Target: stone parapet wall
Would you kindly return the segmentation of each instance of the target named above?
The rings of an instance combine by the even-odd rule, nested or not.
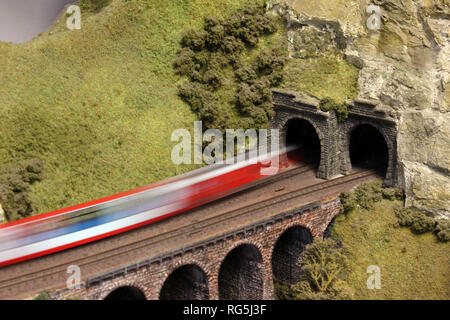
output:
[[[258,251],[262,259],[259,265],[262,280],[261,299],[273,299],[272,255],[276,243],[283,233],[295,226],[301,226],[307,229],[313,237],[322,237],[327,227],[335,216],[340,212],[341,206],[338,198],[324,203],[317,202],[288,211],[273,217],[245,227],[226,234],[220,235],[189,247],[166,253],[157,257],[150,257],[146,260],[130,264],[120,269],[109,272],[92,279],[85,280],[78,289],[64,289],[51,293],[52,299],[66,299],[70,298],[85,299],[104,299],[115,289],[125,286],[131,286],[140,290],[147,299],[157,299],[166,280],[171,274],[181,266],[192,265],[198,266],[206,275],[209,299],[215,300],[219,299],[219,291],[228,289],[219,287],[220,268],[223,262],[232,250],[243,245],[250,245]]]

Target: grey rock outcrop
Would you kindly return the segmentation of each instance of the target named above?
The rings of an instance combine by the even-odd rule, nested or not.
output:
[[[450,0],[319,0],[315,1],[303,0],[275,0],[268,6],[274,11],[286,17],[289,23],[308,27],[301,30],[300,36],[288,35],[292,46],[300,46],[307,42],[315,42],[316,46],[307,46],[321,50],[340,50],[346,60],[360,69],[359,80],[359,98],[379,100],[397,118],[398,132],[398,160],[401,179],[400,183],[406,192],[406,205],[422,208],[439,216],[450,217],[450,83],[449,79],[450,69]],[[380,8],[381,27],[377,30],[369,30],[366,23],[372,13],[366,13],[370,3]],[[314,55],[314,50],[296,51],[304,55]],[[317,21],[322,21],[323,27],[317,28]]]

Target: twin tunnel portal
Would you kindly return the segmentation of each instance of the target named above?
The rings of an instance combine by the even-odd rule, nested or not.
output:
[[[280,129],[281,144],[286,146],[297,145],[303,148],[305,157],[304,161],[316,169],[318,178],[326,179],[349,174],[355,169],[372,169],[382,176],[386,185],[397,185],[396,140],[396,128],[394,120],[384,111],[380,110],[375,102],[358,100],[348,105],[349,115],[347,120],[339,122],[334,113],[321,112],[316,105],[306,102],[300,97],[287,92],[274,91],[274,101],[276,114],[271,127]],[[261,299],[268,296],[264,294],[265,279],[263,255],[258,247],[250,243],[244,243],[233,248],[222,258],[215,285],[219,288],[213,298],[209,291],[211,285],[209,275],[197,264],[185,264],[172,271],[164,281],[159,292],[158,298],[163,300],[190,299]],[[306,225],[291,224],[284,230],[278,234],[269,251],[269,257],[272,280],[287,284],[293,284],[297,282],[302,271],[298,264],[299,257],[305,246],[313,241],[313,235]],[[106,295],[105,299],[147,299],[143,291],[133,286],[121,286]]]
[[[319,178],[330,179],[340,175],[349,175],[355,168],[377,170],[384,179],[384,184],[390,186],[397,185],[397,131],[395,121],[386,110],[379,106],[378,101],[356,100],[352,103],[347,103],[348,113],[348,119],[339,122],[334,112],[321,112],[317,103],[306,102],[303,98],[294,94],[281,91],[274,91],[274,98],[276,114],[271,126],[280,129],[281,144],[292,145],[300,145],[305,149],[306,160],[317,168]]]
[[[357,167],[363,169],[373,169],[378,171],[381,176],[385,176],[388,162],[388,147],[383,137],[375,127],[367,124],[361,124],[354,129],[351,135],[349,147],[350,161],[352,168]],[[296,118],[289,120],[286,126],[286,142],[287,146],[292,146],[303,147],[305,154],[305,162],[313,166],[317,169],[320,165],[321,161],[321,145],[320,140],[315,129],[307,120]]]

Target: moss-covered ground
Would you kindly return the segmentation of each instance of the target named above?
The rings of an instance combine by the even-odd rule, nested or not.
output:
[[[172,65],[183,33],[186,29],[202,25],[204,15],[223,16],[251,1],[244,0],[210,1],[203,0],[143,1],[135,0],[129,1],[115,0],[98,12],[82,11],[82,29],[70,31],[65,29],[65,15],[49,30],[33,41],[18,45],[0,43],[0,167],[27,158],[40,158],[44,165],[44,176],[41,182],[34,183],[29,194],[36,214],[98,198],[140,186],[191,170],[194,166],[176,166],[171,162],[170,153],[175,143],[170,138],[173,130],[179,128],[192,129],[195,116],[190,109],[177,95],[177,86],[181,80],[174,72]]]
[[[358,82],[359,70],[355,67],[339,57],[325,56],[320,57],[301,59],[290,59],[287,68],[286,78],[284,88],[296,91],[305,92],[320,99],[330,98],[339,103],[343,103],[347,100],[351,100],[357,97],[358,91]]]
[[[415,234],[408,228],[398,226],[394,210],[395,206],[401,205],[401,201],[393,201],[383,200],[375,204],[374,210],[357,208],[346,215],[339,215],[332,230],[332,236],[340,240],[344,246],[349,263],[349,267],[345,279],[353,290],[355,299],[450,299],[450,243],[441,243],[432,232],[419,235]],[[366,269],[371,265],[379,266],[381,273],[381,289],[369,290],[366,283],[369,276]]]
[[[233,11],[257,0],[192,0],[150,1],[136,0],[81,0],[82,26],[80,30],[68,30],[65,25],[66,16],[62,15],[51,28],[32,41],[22,44],[0,43],[0,169],[23,159],[38,158],[43,162],[43,179],[31,186],[28,196],[36,214],[83,202],[140,186],[191,170],[194,166],[177,167],[170,161],[170,152],[176,142],[171,142],[170,136],[173,130],[179,128],[192,129],[196,116],[178,96],[177,87],[184,79],[174,73],[173,64],[182,34],[189,28],[201,28],[205,16],[225,17]],[[319,97],[331,96],[340,102],[352,94],[356,87],[354,72],[342,61],[329,58],[319,58],[310,60],[291,60],[286,69],[286,88],[305,90]],[[286,48],[286,31],[282,22],[276,34],[262,40],[258,46],[248,54],[248,59],[253,59],[261,49],[276,46]],[[221,105],[233,104],[233,97],[230,90],[222,90]],[[230,75],[224,74],[225,88],[234,81]]]

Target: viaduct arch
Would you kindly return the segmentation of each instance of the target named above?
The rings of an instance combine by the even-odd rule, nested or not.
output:
[[[142,290],[137,287],[130,285],[132,286],[122,286],[115,289],[110,292],[104,299],[105,300],[146,300],[145,294],[144,294]]]
[[[262,271],[263,263],[263,258],[259,249],[254,245],[245,243],[236,247],[229,252],[221,264],[218,277],[219,277],[219,299],[224,300],[258,300],[263,298],[263,275]]]
[[[300,277],[302,271],[298,263],[301,254],[305,249],[307,244],[313,243],[313,237],[309,229],[299,225],[296,225],[291,227],[282,233],[277,240],[274,246],[272,256],[272,261],[273,279],[284,284],[295,284]]]
[[[207,276],[205,272],[197,264],[189,264],[187,265],[183,265],[172,272],[165,281],[163,286],[159,295],[160,300],[209,300],[209,292]]]
[[[80,299],[99,300],[170,299],[211,299],[274,299],[274,279],[295,283],[300,271],[297,264],[298,256],[297,248],[301,250],[316,237],[322,237],[327,226],[340,211],[340,203],[338,199],[325,202],[316,202],[298,207],[261,221],[206,240],[174,252],[169,252],[104,273],[94,278],[88,279],[77,289],[63,289],[52,294],[52,299],[64,299],[76,297]]]

